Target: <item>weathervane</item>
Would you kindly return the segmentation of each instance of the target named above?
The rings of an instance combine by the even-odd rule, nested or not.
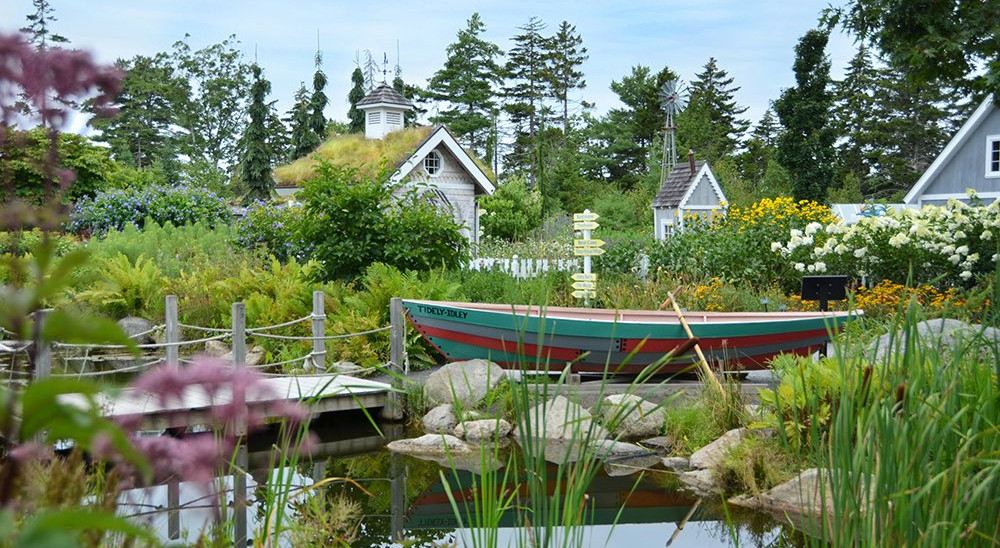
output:
[[[675,121],[676,115],[682,111],[686,105],[684,86],[679,80],[667,80],[662,86],[659,95],[660,103],[666,115],[663,151],[661,163],[661,186],[665,181],[670,171],[676,162]]]
[[[387,72],[388,60],[387,53],[384,52],[383,69],[383,78],[382,83],[383,85],[387,85]]]

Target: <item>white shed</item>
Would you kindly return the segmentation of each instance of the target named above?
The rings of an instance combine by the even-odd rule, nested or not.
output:
[[[688,162],[675,165],[662,185],[653,201],[655,238],[665,239],[676,230],[683,230],[685,223],[684,216],[689,215],[709,216],[713,211],[726,208],[726,198],[707,162],[694,160],[693,152],[689,154]]]

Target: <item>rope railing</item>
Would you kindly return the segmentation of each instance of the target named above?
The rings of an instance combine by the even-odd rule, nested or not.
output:
[[[173,342],[139,344],[134,346],[140,349],[151,349],[166,348],[172,346],[183,346],[202,343],[215,340],[219,340],[231,337],[231,331],[219,335],[192,340],[188,340]],[[104,349],[126,349],[130,347],[125,345],[109,344],[79,343],[70,343],[52,342],[53,348],[81,348]]]
[[[306,320],[311,320],[317,317],[312,314],[293,320],[273,325],[246,329],[247,334],[262,331],[266,331],[290,326]],[[322,318],[326,318],[324,314]]]
[[[51,377],[72,377],[81,378],[100,377],[145,370],[155,365],[163,362],[164,358],[158,358],[143,363],[132,366],[101,371],[69,373],[52,373]]]
[[[160,324],[152,327],[151,328],[141,332],[129,335],[128,334],[128,338],[134,339],[140,337],[153,333],[166,327],[166,324]]]
[[[372,334],[392,330],[392,325],[359,332],[351,333],[318,337],[310,336],[290,336],[267,334],[247,331],[250,336],[270,339],[308,341],[321,340],[337,340]]]

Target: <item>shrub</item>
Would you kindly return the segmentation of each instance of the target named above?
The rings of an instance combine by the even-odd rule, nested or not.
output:
[[[524,178],[514,178],[498,186],[493,195],[485,196],[480,200],[481,226],[484,237],[512,241],[520,241],[527,237],[541,223],[542,209],[542,199],[537,189],[528,189]]]
[[[380,262],[405,270],[425,271],[434,268],[454,268],[466,261],[468,242],[461,232],[461,227],[449,216],[443,215],[436,206],[420,195],[420,190],[390,183],[382,176],[376,179],[359,179],[355,170],[342,168],[320,161],[317,165],[314,176],[306,182],[300,196],[304,206],[299,233],[302,239],[312,250],[312,256],[323,264],[320,277],[325,280],[357,278],[369,264]]]
[[[650,238],[643,236],[631,236],[625,235],[606,243],[604,254],[594,258],[594,267],[597,272],[608,274],[627,274],[638,273],[640,268],[642,259],[652,242]]]
[[[151,185],[147,187],[102,192],[92,198],[78,202],[72,215],[68,230],[78,233],[102,234],[112,229],[120,230],[129,224],[142,228],[148,218],[159,224],[171,223],[177,226],[201,221],[211,226],[226,224],[231,220],[231,213],[226,203],[213,192],[200,188],[184,186]]]
[[[257,202],[248,208],[246,215],[237,222],[234,243],[242,249],[261,249],[283,262],[293,257],[303,261],[309,254],[309,248],[301,238],[299,230],[303,215],[302,206],[290,204],[286,205],[273,202]]]
[[[26,231],[0,232],[0,254],[9,254],[15,256],[22,257],[38,246],[41,241],[47,234],[41,230],[36,228]],[[49,232],[48,237],[54,241],[56,255],[62,255],[78,246],[78,241],[73,237],[68,235]]]

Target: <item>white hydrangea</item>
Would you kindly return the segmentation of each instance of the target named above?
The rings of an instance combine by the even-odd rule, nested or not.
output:
[[[957,239],[965,239],[967,236],[965,232],[960,230],[959,230],[955,232],[954,237]]]
[[[952,254],[948,259],[948,261],[952,263],[957,265],[961,260],[961,256],[957,254]]]
[[[807,266],[807,268],[808,272],[812,273],[815,272],[816,268],[816,266],[815,264],[811,264]]]
[[[980,237],[982,240],[987,241],[991,239],[992,237],[992,232],[989,230],[984,230]]]
[[[955,249],[955,253],[961,255],[965,255],[969,253],[969,249],[967,245],[963,245]]]
[[[861,247],[855,250],[854,251],[854,256],[859,259],[864,257],[867,251],[867,247]]]
[[[819,261],[812,265],[811,265],[815,270],[817,272],[825,272],[826,270],[826,264],[823,262]]]
[[[795,270],[802,272],[805,270],[805,264],[800,262],[794,265]]]
[[[973,276],[972,272],[968,270],[965,270],[961,272],[959,276],[964,280],[967,280]]]
[[[902,233],[897,233],[889,239],[888,243],[894,247],[898,248],[910,242],[910,238],[906,234]]]
[[[846,253],[848,249],[843,243],[836,245],[835,249],[834,247],[834,252],[838,254],[838,255]]]
[[[772,242],[771,245],[771,251],[774,252],[778,252],[782,250],[783,249],[783,245],[779,242]]]
[[[817,222],[810,222],[805,228],[805,235],[812,235],[814,234],[823,227],[821,223]]]

